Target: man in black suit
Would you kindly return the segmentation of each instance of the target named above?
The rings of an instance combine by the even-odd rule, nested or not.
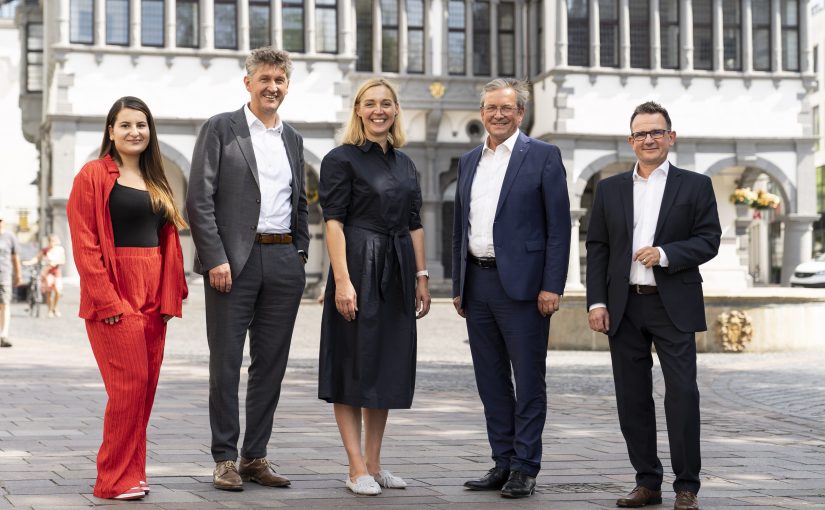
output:
[[[597,188],[587,235],[587,300],[590,328],[609,336],[620,426],[626,441],[631,462],[636,471],[636,487],[628,496],[617,500],[617,507],[637,507],[661,503],[663,468],[656,451],[656,424],[652,388],[652,368],[651,342],[656,348],[666,385],[665,408],[676,497],[674,508],[678,510],[698,509],[699,472],[701,467],[699,397],[697,382],[695,332],[707,330],[699,266],[717,255],[721,231],[713,188],[709,177],[669,165],[667,156],[676,139],[667,110],[655,102],[646,102],[635,109],[630,121],[631,135],[627,138],[638,159],[633,170],[602,180]]]
[[[293,64],[287,53],[269,46],[253,50],[246,61],[245,86],[251,97],[248,103],[236,111],[217,114],[202,126],[193,153],[187,202],[190,226],[197,253],[194,270],[203,275],[209,349],[211,452],[216,463],[212,485],[221,490],[242,490],[244,480],[272,487],[289,486],[289,480],[275,472],[267,459],[267,448],[286,366],[293,329],[305,283],[304,267],[309,243],[302,137],[277,114],[287,93]],[[244,345],[248,332],[251,363],[248,369],[245,434],[239,461],[237,445],[240,433],[238,392]]]

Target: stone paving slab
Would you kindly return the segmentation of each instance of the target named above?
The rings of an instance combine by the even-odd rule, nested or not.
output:
[[[506,501],[497,494],[465,491],[462,483],[483,473],[491,465],[480,403],[477,396],[464,326],[447,301],[436,301],[430,316],[419,322],[419,361],[414,409],[391,412],[383,450],[384,465],[409,481],[407,490],[386,490],[380,497],[354,497],[343,485],[347,464],[330,406],[316,399],[317,356],[321,309],[315,302],[302,303],[268,456],[293,483],[290,489],[270,489],[251,484],[242,492],[223,492],[212,489],[207,398],[208,376],[202,289],[195,284],[184,310],[185,318],[170,323],[164,366],[148,434],[148,475],[155,490],[139,503],[95,499],[90,492],[95,476],[94,456],[100,443],[105,393],[80,319],[71,316],[77,305],[77,288],[67,287],[63,318],[27,318],[22,305],[13,304],[12,349],[0,349],[0,510],[75,510],[91,508],[121,509],[130,504],[142,510],[208,510],[272,508],[303,509],[363,508],[378,509],[614,509],[615,499],[633,488],[633,476],[616,417],[609,353],[551,351],[548,356],[549,413],[544,438],[543,468],[535,496],[527,500]],[[703,509],[825,509],[825,353],[776,353],[729,355],[704,353],[699,359],[702,414],[703,485],[700,498]],[[658,442],[666,472],[663,508],[672,507],[673,499],[663,408],[664,385],[657,365],[654,376],[659,425]]]

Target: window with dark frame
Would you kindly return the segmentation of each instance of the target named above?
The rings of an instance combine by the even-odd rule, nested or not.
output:
[[[600,59],[600,66],[605,67],[619,67],[620,63],[619,54],[619,11],[618,0],[599,0],[599,21]]]
[[[216,49],[238,49],[237,18],[237,5],[236,0],[214,0],[214,45]]]
[[[799,16],[800,4],[798,0],[781,0],[781,10],[780,14],[781,20],[782,50],[782,70],[787,71],[798,72],[800,69],[800,48],[799,25]]]
[[[373,35],[372,31],[373,23],[373,0],[355,0],[356,36],[356,71],[369,72],[373,72]]]
[[[425,69],[425,9],[424,0],[406,0],[407,18],[407,67],[406,72],[412,74],[424,73]]]
[[[399,72],[399,17],[398,0],[380,0],[381,10],[381,38],[382,42],[381,59],[381,70],[384,72]]]
[[[566,0],[568,9],[567,23],[568,49],[568,65],[575,66],[589,66],[589,13],[588,0]]]
[[[465,52],[466,38],[466,19],[465,4],[463,0],[449,0],[448,9],[448,71],[450,75],[461,75],[466,74]]]
[[[315,18],[316,32],[316,51],[322,53],[329,53],[334,54],[338,52],[338,43],[337,39],[338,35],[337,20],[337,0],[316,0]]]
[[[742,32],[742,15],[741,4],[739,0],[723,1],[723,65],[725,70],[736,71],[742,70]]]
[[[693,65],[694,69],[705,70],[712,70],[713,68],[713,0],[693,0],[693,50],[694,60]]]
[[[198,0],[176,0],[176,47],[195,48],[200,46],[199,35],[199,5]]]
[[[283,46],[286,51],[299,52],[305,52],[305,47],[304,36],[305,32],[304,7],[303,0],[283,0],[282,7],[283,39]]]
[[[515,33],[516,17],[515,4],[512,2],[502,1],[498,6],[498,75],[512,77],[516,75],[516,38]]]
[[[681,64],[680,59],[680,25],[679,0],[660,0],[660,42],[661,46],[660,57],[661,67],[664,69],[679,69]]]
[[[106,44],[128,46],[130,42],[129,31],[129,26],[130,22],[129,15],[129,0],[106,0],[105,6],[106,12]]]
[[[487,0],[477,0],[472,4],[473,22],[473,39],[472,43],[473,65],[473,75],[478,76],[489,76],[491,73],[491,52],[490,29],[490,2]]]
[[[164,0],[141,0],[141,46],[164,47]]]
[[[43,50],[44,46],[43,37],[43,23],[28,23],[26,26],[26,91],[31,93],[42,92],[44,79],[43,70]]]
[[[650,55],[650,23],[649,0],[629,0],[629,7],[630,51],[630,64],[632,68],[638,68],[649,69],[651,60]]]
[[[250,49],[254,49],[271,45],[271,17],[270,0],[249,0],[249,29]]]
[[[772,49],[771,36],[771,0],[751,0],[752,26],[753,68],[758,71],[771,71],[771,53]]]
[[[78,44],[94,44],[94,32],[93,28],[94,18],[94,0],[70,0],[70,42]]]

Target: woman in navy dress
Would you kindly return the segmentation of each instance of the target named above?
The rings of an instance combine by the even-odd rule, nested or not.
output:
[[[376,495],[384,488],[404,488],[405,481],[380,467],[380,451],[389,409],[405,409],[411,406],[414,391],[416,354],[416,319],[425,316],[430,308],[423,230],[420,218],[421,193],[413,160],[398,150],[405,142],[396,90],[385,79],[370,79],[358,89],[341,145],[325,156],[320,171],[320,199],[326,226],[326,238],[331,264],[325,295],[321,334],[319,377],[319,398],[334,404],[335,416],[349,460],[349,475],[345,484],[353,493]],[[365,436],[365,451],[360,450],[362,422]]]

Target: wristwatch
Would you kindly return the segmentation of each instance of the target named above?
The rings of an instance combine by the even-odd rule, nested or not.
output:
[[[416,274],[416,278],[423,276],[427,278],[429,281],[429,274],[428,270],[424,269],[425,270],[418,271]]]

